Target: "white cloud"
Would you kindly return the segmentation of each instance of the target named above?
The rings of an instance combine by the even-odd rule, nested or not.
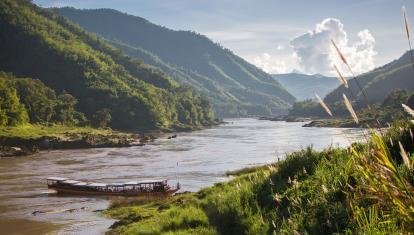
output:
[[[375,40],[374,38],[367,29],[360,31],[357,35],[359,40],[352,44],[350,43],[346,32],[343,25],[339,19],[328,18],[316,25],[315,29],[299,36],[293,39],[290,43],[294,51],[301,69],[306,73],[312,73],[332,74],[332,65],[334,64],[341,65],[337,54],[331,43],[331,39],[334,40],[346,58],[351,67],[356,74],[362,73],[373,69],[375,65],[374,63],[374,59],[377,53],[374,48],[375,46]]]
[[[268,73],[274,74],[285,73],[287,72],[287,68],[286,63],[282,60],[274,59],[271,55],[267,53],[263,53],[263,54],[254,58],[253,63],[264,71]]]
[[[286,47],[282,46],[284,45],[278,44],[276,49],[279,51],[284,49]]]

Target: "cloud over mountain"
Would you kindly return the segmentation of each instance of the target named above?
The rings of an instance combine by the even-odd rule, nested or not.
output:
[[[300,66],[303,72],[313,74],[313,73],[332,74],[332,64],[340,64],[338,57],[330,41],[331,39],[335,41],[347,59],[355,73],[362,73],[373,69],[375,65],[374,63],[374,59],[377,53],[375,50],[375,39],[367,29],[361,31],[357,34],[358,39],[355,43],[350,43],[346,31],[344,30],[344,26],[339,19],[332,18],[328,18],[316,25],[315,29],[299,36],[293,39],[290,43],[297,57]]]
[[[275,74],[286,73],[287,71],[287,67],[285,61],[274,58],[274,57],[267,53],[263,53],[262,55],[258,56],[255,57],[253,63],[264,71],[268,73]]]

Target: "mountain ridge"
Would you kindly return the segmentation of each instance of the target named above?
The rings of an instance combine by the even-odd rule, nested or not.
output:
[[[65,90],[69,92],[78,99],[77,108],[89,118],[106,107],[112,116],[111,127],[122,129],[144,130],[178,128],[208,124],[213,118],[209,104],[195,92],[179,85],[158,69],[125,56],[121,51],[108,44],[98,37],[89,33],[82,28],[48,10],[40,8],[28,1],[20,0],[5,0],[0,2],[0,51],[0,70],[13,73],[19,77],[30,77],[40,79],[44,84],[60,93]]]
[[[255,67],[236,55],[231,51],[212,41],[205,36],[190,31],[178,30],[173,30],[154,24],[143,18],[126,14],[112,9],[94,9],[80,10],[73,8],[52,8],[53,11],[77,23],[89,31],[93,32],[109,41],[115,46],[122,49],[125,53],[132,57],[138,57],[146,53],[143,59],[147,63],[158,66],[162,63],[164,68],[168,65],[167,73],[175,80],[182,84],[189,85],[209,98],[215,108],[221,116],[235,116],[273,114],[284,113],[289,106],[295,101],[295,97],[288,92],[268,74]],[[181,78],[176,74],[184,74]]]
[[[340,85],[340,83],[337,78],[333,77],[328,77],[320,74],[308,75],[299,73],[291,73],[281,74],[277,74],[271,75],[280,83],[292,94],[300,101],[308,99],[312,99],[316,96],[313,94],[317,93],[319,96],[323,97]]]
[[[402,56],[388,63],[373,70],[357,76],[356,78],[359,84],[364,90],[368,103],[378,103],[380,102],[393,91],[398,90],[414,91],[414,68],[411,61],[409,51],[406,51]],[[362,102],[366,102],[365,98],[354,78],[348,80],[349,88],[348,90],[342,85],[330,93],[325,98],[325,102],[330,103],[334,103],[342,100],[342,93],[345,93],[349,97],[353,97],[349,90],[351,89],[356,97],[352,98],[356,98]]]

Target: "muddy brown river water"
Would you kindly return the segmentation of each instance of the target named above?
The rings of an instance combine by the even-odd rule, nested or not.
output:
[[[99,211],[108,207],[110,200],[104,197],[58,196],[47,190],[45,178],[52,176],[65,177],[82,180],[105,182],[114,182],[135,181],[159,178],[168,178],[171,184],[175,184],[177,175],[184,191],[195,191],[203,187],[210,186],[217,182],[229,180],[225,175],[226,171],[236,170],[241,168],[275,162],[278,158],[283,159],[285,153],[292,152],[312,144],[316,150],[331,146],[347,146],[352,142],[362,140],[362,129],[318,128],[302,128],[303,123],[294,123],[263,121],[252,119],[229,119],[227,124],[204,130],[187,133],[179,133],[176,139],[159,139],[152,143],[141,147],[73,150],[43,152],[29,157],[11,158],[0,158],[0,234],[103,234],[114,221],[101,216]],[[64,212],[65,209],[76,209],[71,212]],[[36,211],[47,211],[47,213],[32,213]]]

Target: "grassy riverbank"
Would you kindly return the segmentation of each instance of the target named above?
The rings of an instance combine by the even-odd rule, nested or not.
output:
[[[357,125],[352,119],[342,119],[338,118],[336,119],[317,119],[313,120],[307,124],[304,125],[304,127],[321,127],[342,128],[363,128],[376,127],[379,125],[377,121],[374,119],[361,119]],[[380,123],[380,128],[381,127],[388,127],[387,123]]]
[[[404,164],[400,154],[399,140],[409,154],[414,150],[413,140],[409,134],[413,124],[404,123],[390,130],[383,139],[376,135],[365,145],[354,145],[351,149],[333,148],[318,152],[310,148],[288,155],[285,160],[270,166],[249,170],[227,183],[219,183],[212,187],[206,188],[196,193],[188,193],[161,201],[145,203],[134,203],[114,205],[104,213],[108,216],[121,220],[112,227],[111,234],[268,234],[273,232],[288,234],[323,234],[340,233],[389,234],[413,232],[414,199],[412,161],[412,156],[408,154],[408,163]]]
[[[54,149],[98,148],[101,147],[125,147],[133,145],[139,145],[145,142],[152,140],[154,137],[147,135],[129,133],[111,130],[112,129],[100,129],[89,127],[82,127],[59,125],[55,124],[51,126],[28,124],[9,127],[0,127],[0,156],[2,157],[21,156],[33,154],[39,150]]]
[[[89,134],[92,135],[131,135],[124,132],[120,132],[109,129],[100,129],[89,127],[79,127],[73,126],[57,125],[57,124],[49,126],[33,124],[27,124],[23,125],[4,127],[0,127],[0,138],[9,137],[11,138],[16,137],[16,138],[33,139],[43,137],[64,137],[68,135],[78,134],[81,135]]]

